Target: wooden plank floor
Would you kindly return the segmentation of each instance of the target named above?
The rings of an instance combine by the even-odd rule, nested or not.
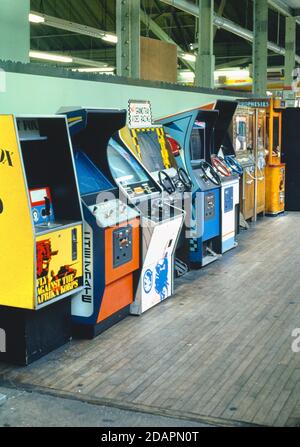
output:
[[[292,330],[300,326],[300,213],[291,213],[278,218],[265,218],[240,235],[238,249],[224,255],[223,259],[200,271],[192,272],[178,282],[176,296],[139,317],[130,317],[92,341],[75,341],[25,369],[0,366],[0,378],[13,383],[30,385],[93,399],[99,398],[133,408],[164,411],[171,415],[200,418],[207,417],[222,421],[231,421],[276,426],[300,426],[300,355],[292,352]]]

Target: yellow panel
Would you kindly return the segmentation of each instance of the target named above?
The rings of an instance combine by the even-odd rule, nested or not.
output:
[[[140,159],[141,159],[138,142],[137,141],[135,137],[136,137],[136,132],[133,128],[130,133],[130,129],[126,126],[119,131],[119,135],[121,139],[124,143],[131,151],[133,153]]]
[[[275,215],[281,213],[285,210],[285,167],[284,163],[279,165],[267,166],[266,171],[266,213]]]
[[[62,299],[65,295],[75,291],[82,285],[83,277],[82,225],[67,228],[37,237],[36,247],[37,265],[37,308],[50,304],[55,300]],[[76,235],[76,252],[73,251],[73,236],[74,231]]]
[[[34,309],[34,239],[27,193],[17,139],[13,116],[2,116],[0,118],[0,199],[3,204],[3,210],[0,217],[0,305],[30,309]]]
[[[167,169],[171,168],[171,164],[169,154],[169,152],[166,145],[166,141],[165,134],[163,128],[157,128],[156,130],[158,138],[160,144],[162,157],[163,163],[166,169]]]

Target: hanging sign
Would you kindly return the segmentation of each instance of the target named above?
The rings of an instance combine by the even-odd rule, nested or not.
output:
[[[134,100],[129,100],[128,114],[129,126],[132,128],[139,128],[152,127],[153,123],[152,118],[152,112],[151,105],[150,101]]]

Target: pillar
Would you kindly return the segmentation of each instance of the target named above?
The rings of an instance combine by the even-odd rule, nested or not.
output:
[[[285,47],[286,51],[285,58],[285,81],[284,83],[285,87],[291,87],[293,80],[293,70],[295,69],[296,63],[296,22],[295,18],[291,17],[286,17]]]
[[[268,40],[268,2],[265,0],[254,0],[254,31],[253,54],[253,94],[258,97],[265,97],[267,89],[267,79],[268,57],[268,50],[267,46]]]
[[[214,88],[214,78],[215,62],[213,41],[214,31],[213,25],[214,9],[214,0],[201,0],[199,3],[199,25],[198,48],[198,53],[196,62],[195,83],[198,87]]]
[[[117,0],[116,5],[117,31],[118,40],[117,49],[117,75],[133,78],[140,78],[140,0]]]
[[[30,25],[29,20],[30,4],[30,0],[0,0],[0,60],[10,60],[16,62],[21,62],[25,63],[29,62],[30,38]]]

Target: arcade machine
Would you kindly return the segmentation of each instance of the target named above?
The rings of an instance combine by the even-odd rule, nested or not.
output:
[[[252,151],[252,156],[254,160],[254,165],[255,169],[253,178],[254,182],[254,220],[259,215],[265,215],[266,193],[266,159],[267,137],[267,110],[269,107],[269,99],[254,99],[252,100],[240,100],[240,105],[248,108],[252,111],[251,115],[253,116],[253,138],[250,138],[251,143],[249,145],[250,150]]]
[[[238,104],[234,101],[226,101],[218,100],[213,104],[212,109],[219,111],[218,119],[214,127],[214,136],[208,149],[207,154],[207,161],[212,164],[219,176],[221,181],[221,193],[222,197],[221,202],[222,242],[222,253],[223,253],[238,246],[236,238],[239,230],[239,174],[233,169],[229,167],[224,158],[223,150],[225,142],[225,138]]]
[[[285,208],[285,164],[281,162],[282,142],[282,113],[285,108],[285,101],[272,98],[270,102],[270,106],[267,113],[268,150],[266,172],[266,214],[274,216],[284,212]]]
[[[212,166],[207,161],[207,148],[210,147],[213,136],[213,130],[218,118],[218,111],[211,111],[195,109],[184,112],[164,118],[159,121],[164,127],[166,133],[176,141],[181,146],[180,157],[176,158],[179,166],[184,168],[188,173],[192,181],[193,219],[193,232],[190,239],[190,261],[195,268],[202,267],[218,259],[221,255],[221,200],[220,196],[221,186],[221,182],[219,177]]]
[[[128,315],[134,299],[134,276],[139,273],[140,261],[139,249],[140,239],[140,220],[138,211],[119,200],[117,186],[110,172],[104,169],[103,154],[107,147],[111,135],[125,124],[124,112],[117,110],[107,111],[106,116],[101,116],[96,110],[82,109],[61,109],[61,114],[66,112],[73,146],[74,156],[84,216],[84,235],[83,239],[84,253],[84,289],[75,296],[72,302],[73,332],[77,337],[92,338],[98,335]]]
[[[231,161],[234,160],[242,167],[242,174],[240,177],[240,210],[243,217],[246,221],[254,218],[255,212],[255,162],[253,154],[255,124],[254,119],[255,114],[253,109],[239,104],[232,121],[231,134],[234,154],[231,154]]]
[[[26,365],[65,343],[71,339],[71,296],[82,289],[83,279],[82,236],[82,213],[67,124],[65,117],[15,117],[3,114],[0,118],[0,244],[1,250],[0,265],[0,329],[2,336],[0,360]]]
[[[169,142],[162,126],[153,124],[151,105],[150,101],[129,101],[129,115],[128,119],[129,125],[120,130],[119,134],[121,139],[151,173],[151,174],[164,190],[165,195],[164,199],[168,201],[179,209],[191,208],[191,202],[189,193],[192,188],[192,182],[188,174],[183,167],[178,167]],[[189,246],[188,239],[186,238],[187,222],[185,221],[176,251],[175,270],[177,277],[181,276],[188,272],[189,268],[188,250]],[[144,108],[148,108],[149,112],[147,122],[134,119],[140,110],[144,110]],[[192,211],[187,209],[187,213],[186,220]]]
[[[114,187],[113,201],[119,193],[118,203],[121,208],[125,206],[131,216],[140,217],[141,236],[140,240],[141,256],[141,271],[136,279],[130,282],[130,295],[125,285],[116,288],[116,296],[130,296],[130,314],[139,315],[172,295],[174,290],[174,254],[184,218],[183,212],[167,204],[162,201],[162,190],[150,174],[126,146],[121,141],[117,133],[111,138],[114,133],[126,125],[126,110],[86,109],[69,111],[67,114],[75,151],[83,152],[89,159],[106,180],[106,185],[99,190],[108,190],[107,179]],[[118,266],[119,261],[123,262],[123,257],[127,250],[118,245],[124,238],[124,229],[121,237],[118,232],[114,233],[114,245],[118,246],[113,252],[113,262]],[[138,249],[134,248],[131,253],[131,247],[139,245],[137,233],[132,235],[133,239],[126,239],[126,245],[129,244],[129,256],[124,261],[133,262],[137,257]],[[100,253],[102,257],[107,256],[111,259],[112,253],[112,248],[108,246],[104,249],[100,243]],[[87,197],[87,206],[92,207],[91,211],[95,213],[96,195]],[[78,131],[71,131],[76,120],[80,121]],[[100,201],[100,206],[107,208],[107,202]],[[111,216],[111,210],[105,210],[105,216]],[[80,165],[77,173],[80,178]],[[123,273],[126,266],[121,266]],[[136,263],[134,269],[138,267]]]
[[[256,175],[257,180],[256,197],[257,202],[256,205],[256,214],[265,214],[266,200],[266,143],[267,139],[266,128],[266,120],[267,116],[265,108],[259,108],[256,112],[256,129],[257,135],[256,160]]]

